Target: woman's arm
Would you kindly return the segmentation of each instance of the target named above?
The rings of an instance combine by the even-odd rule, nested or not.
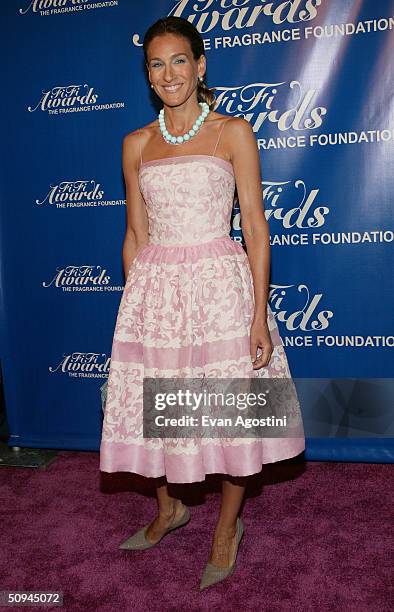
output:
[[[122,163],[123,171],[126,187],[126,202],[127,218],[126,231],[122,250],[123,264],[125,279],[127,279],[130,268],[135,257],[139,251],[148,241],[148,220],[145,203],[141,194],[139,187],[138,177],[139,159],[139,150],[141,134],[135,131],[124,137],[122,151]]]
[[[240,207],[242,231],[246,244],[248,257],[253,278],[255,305],[254,315],[251,332],[251,353],[252,359],[257,368],[268,364],[273,348],[267,324],[267,306],[269,286],[270,266],[270,255],[269,226],[264,214],[261,183],[260,160],[256,139],[251,126],[244,118],[236,117],[229,122],[227,137],[231,144],[232,162],[234,170]],[[257,359],[257,347],[262,348],[261,360]]]

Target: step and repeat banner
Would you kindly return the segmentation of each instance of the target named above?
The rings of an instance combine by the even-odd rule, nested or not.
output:
[[[207,83],[216,89],[215,111],[226,115],[243,117],[252,125],[260,151],[265,214],[270,226],[272,270],[269,299],[300,395],[307,437],[306,458],[369,461],[394,461],[393,391],[393,275],[394,111],[392,88],[394,73],[394,1],[388,0],[153,0],[149,3],[131,0],[3,0],[0,7],[3,69],[0,209],[1,361],[12,446],[99,450],[102,420],[100,389],[108,374],[115,321],[124,285],[121,254],[126,221],[125,192],[121,163],[122,137],[155,119],[162,105],[150,89],[144,69],[142,41],[145,30],[160,17],[175,15],[192,21],[204,38],[207,61]],[[235,197],[231,231],[233,239],[242,242],[242,225],[238,203]]]

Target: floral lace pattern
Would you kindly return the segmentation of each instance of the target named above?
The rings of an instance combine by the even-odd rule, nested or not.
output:
[[[180,348],[191,344],[200,345],[204,342],[229,339],[247,335],[253,313],[252,290],[248,268],[245,264],[246,255],[236,253],[215,258],[215,253],[210,257],[188,264],[147,263],[137,260],[131,270],[126,288],[122,297],[122,302],[115,331],[115,340],[143,342],[147,346]]]
[[[224,167],[223,161],[218,158],[207,159],[196,156],[190,156],[185,160],[166,160],[167,163],[147,163],[141,167],[139,176],[140,186],[145,198],[149,223],[150,243],[163,245],[198,244],[203,240],[208,241],[216,237],[228,235],[234,195],[235,183],[234,174]]]
[[[228,438],[143,439],[143,377],[177,378],[181,377],[234,378],[290,378],[290,370],[272,310],[267,305],[267,320],[274,348],[270,363],[264,368],[253,370],[250,353],[250,329],[254,308],[253,280],[248,259],[242,247],[228,238],[234,191],[234,177],[227,162],[208,156],[191,156],[184,160],[164,160],[144,164],[140,171],[140,186],[146,203],[149,222],[149,243],[140,250],[130,268],[119,308],[114,334],[100,452],[100,469],[107,472],[128,471],[154,477],[166,475],[169,482],[191,482],[204,479],[206,474],[216,472],[241,476],[259,472],[262,464],[295,456],[305,448],[303,430],[297,438],[277,439]],[[300,405],[294,400],[289,412],[300,419]]]

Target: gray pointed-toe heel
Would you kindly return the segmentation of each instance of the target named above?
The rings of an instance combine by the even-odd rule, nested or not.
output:
[[[210,563],[207,563],[202,576],[200,584],[200,591],[221,581],[230,576],[234,571],[238,552],[238,548],[244,532],[243,524],[240,518],[237,518],[237,544],[234,561],[232,565],[228,568],[221,568]]]
[[[152,543],[147,540],[145,534],[149,526],[149,524],[139,530],[119,546],[120,549],[127,550],[142,550],[150,548],[157,545],[169,532],[187,524],[191,517],[189,509],[186,505],[185,510],[183,515],[168,528],[158,542]]]

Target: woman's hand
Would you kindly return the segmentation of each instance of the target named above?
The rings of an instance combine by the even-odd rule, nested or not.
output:
[[[253,369],[259,369],[268,365],[273,351],[273,346],[266,318],[260,316],[258,317],[254,317],[251,327],[250,338],[250,347]],[[262,349],[261,355],[257,356],[258,347]]]

